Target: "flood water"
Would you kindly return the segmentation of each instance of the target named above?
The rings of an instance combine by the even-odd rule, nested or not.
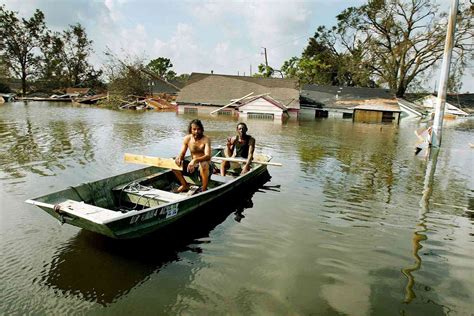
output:
[[[131,241],[116,241],[67,225],[63,225],[37,207],[25,204],[24,200],[85,182],[92,181],[140,168],[123,162],[125,152],[165,157],[177,154],[190,117],[168,113],[148,113],[123,112],[53,103],[19,103],[0,104],[0,314],[64,315],[69,314],[107,315],[214,314],[265,315],[471,315],[474,310],[474,181],[473,166],[474,120],[445,125],[442,148],[435,159],[425,160],[422,154],[414,156],[415,130],[421,126],[416,122],[402,122],[401,126],[360,124],[340,119],[308,119],[282,124],[258,120],[248,120],[249,133],[257,139],[257,151],[271,154],[284,167],[269,167],[271,180],[259,187],[230,196],[170,231]],[[200,117],[214,145],[224,144],[226,137],[234,133],[237,121],[229,118]]]

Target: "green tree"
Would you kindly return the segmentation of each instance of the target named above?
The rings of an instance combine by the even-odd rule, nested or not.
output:
[[[37,85],[40,89],[49,91],[63,87],[66,83],[64,68],[64,64],[62,60],[62,56],[64,48],[64,44],[59,33],[54,33],[48,30],[42,39],[41,51],[43,55],[41,59],[39,70],[39,79]]]
[[[190,76],[189,74],[180,74],[180,75],[175,77],[176,80],[183,83],[186,83],[187,79],[188,80]]]
[[[444,45],[446,34],[446,13],[440,13],[437,5],[429,0],[369,0],[367,4],[359,7],[350,7],[337,16],[338,21],[337,32],[338,43],[352,56],[359,56],[354,60],[358,63],[363,62],[363,67],[367,67],[373,77],[381,84],[387,84],[389,88],[395,91],[397,96],[403,96],[406,90],[416,77],[421,75],[439,62],[443,55]],[[468,56],[464,53],[470,49],[466,45],[473,38],[472,25],[472,10],[466,0],[460,5],[455,38],[454,56],[463,60]],[[357,68],[357,64],[351,67]]]
[[[79,24],[74,25],[70,25],[69,28],[60,33],[48,31],[42,38],[42,42],[41,49],[43,56],[41,60],[41,72],[40,81],[45,89],[49,90],[57,88],[62,88],[74,86],[95,87],[102,86],[100,79],[102,72],[95,70],[88,60],[92,52],[92,41],[88,40],[86,32],[84,28]]]
[[[24,95],[27,90],[27,80],[29,76],[36,74],[37,69],[40,59],[35,49],[39,47],[41,38],[46,29],[43,12],[37,9],[31,18],[27,19],[22,18],[21,21],[17,16],[17,12],[10,11],[6,9],[5,4],[0,7],[0,50],[7,67],[17,76],[22,80],[22,91]]]
[[[307,45],[300,58],[294,57],[284,62],[282,69],[285,77],[298,79],[300,83],[308,83],[326,85],[365,86],[372,86],[373,82],[370,79],[370,72],[366,71],[366,67],[362,59],[359,51],[354,50],[353,54],[336,51],[336,45],[335,28],[328,30],[324,27],[319,27],[314,37],[310,38]]]
[[[138,95],[145,95],[148,89],[147,84],[149,81],[148,69],[144,71],[144,62],[143,58],[132,56],[127,56],[123,60],[115,56],[109,48],[105,53],[108,59],[104,67],[105,74],[108,79],[108,88],[111,93],[119,96]]]
[[[161,79],[170,80],[174,79],[176,76],[176,72],[175,72],[170,69],[174,66],[169,58],[161,57],[156,58],[158,59],[153,59],[147,64],[146,68],[152,72]]]
[[[350,7],[337,15],[338,25],[330,29],[320,25],[299,59],[294,57],[283,64],[282,70],[287,77],[297,78],[303,83],[312,83],[369,87],[384,85],[395,91],[397,96],[403,96],[410,84],[417,82],[440,62],[443,54],[446,31],[446,13],[440,13],[437,5],[429,0],[369,0],[366,4],[359,7]],[[467,60],[472,59],[473,46],[468,44],[474,36],[472,15],[474,7],[464,0],[459,8],[454,50],[456,65],[451,76],[451,90],[459,89],[460,82]]]
[[[272,77],[275,71],[271,66],[266,66],[265,64],[261,64],[259,65],[258,66],[258,73],[257,73],[252,76],[257,77],[262,77],[267,78]]]
[[[101,71],[95,70],[88,60],[93,51],[92,48],[92,40],[88,39],[85,29],[78,23],[78,24],[68,26],[70,28],[62,32],[62,42],[65,44],[61,58],[64,65],[67,82],[70,86],[84,86],[89,85],[91,81],[94,82],[101,75]]]

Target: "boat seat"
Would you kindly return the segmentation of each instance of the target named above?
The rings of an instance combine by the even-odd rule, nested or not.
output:
[[[221,183],[226,183],[231,182],[234,178],[235,177],[229,176],[224,176],[216,174],[213,174],[210,179],[210,180]]]
[[[126,188],[120,191],[120,199],[129,202],[144,206],[151,207],[157,206],[159,205],[177,201],[184,198],[179,194],[153,188],[148,188],[144,187],[138,190]]]
[[[89,204],[83,202],[79,202],[74,200],[66,200],[66,201],[59,203],[61,210],[72,215],[89,220],[93,222],[102,224],[104,222],[113,218],[115,218],[121,213]]]
[[[134,191],[135,190],[128,190],[126,189],[123,191],[124,193],[133,194],[140,196],[148,197],[165,201],[170,202],[182,199],[182,198],[183,197],[178,194],[162,190],[151,188],[150,189]]]

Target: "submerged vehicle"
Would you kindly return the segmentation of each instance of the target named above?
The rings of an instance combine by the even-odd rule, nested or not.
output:
[[[39,207],[62,222],[117,239],[124,239],[140,237],[160,229],[199,209],[210,202],[229,193],[233,190],[255,181],[264,174],[268,175],[267,164],[270,164],[271,156],[259,154],[255,156],[254,162],[250,171],[242,175],[231,171],[224,176],[213,174],[208,182],[208,190],[199,193],[200,180],[185,176],[186,181],[192,186],[188,192],[174,193],[173,189],[178,186],[178,180],[171,169],[151,166],[100,180],[86,183],[25,201]],[[223,148],[217,148],[212,151],[213,160],[223,156]],[[216,160],[217,168],[221,160]]]

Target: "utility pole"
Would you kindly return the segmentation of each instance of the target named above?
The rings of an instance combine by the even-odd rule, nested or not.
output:
[[[252,76],[252,66],[250,63],[250,76]]]
[[[450,68],[452,52],[454,43],[455,25],[458,6],[458,0],[452,0],[452,3],[449,16],[445,46],[442,65],[436,105],[435,114],[433,125],[433,130],[431,136],[431,145],[440,148],[442,136],[442,129],[445,105],[446,101],[446,94]]]
[[[267,51],[265,47],[261,47],[264,49],[265,60],[265,64],[268,69]]]

